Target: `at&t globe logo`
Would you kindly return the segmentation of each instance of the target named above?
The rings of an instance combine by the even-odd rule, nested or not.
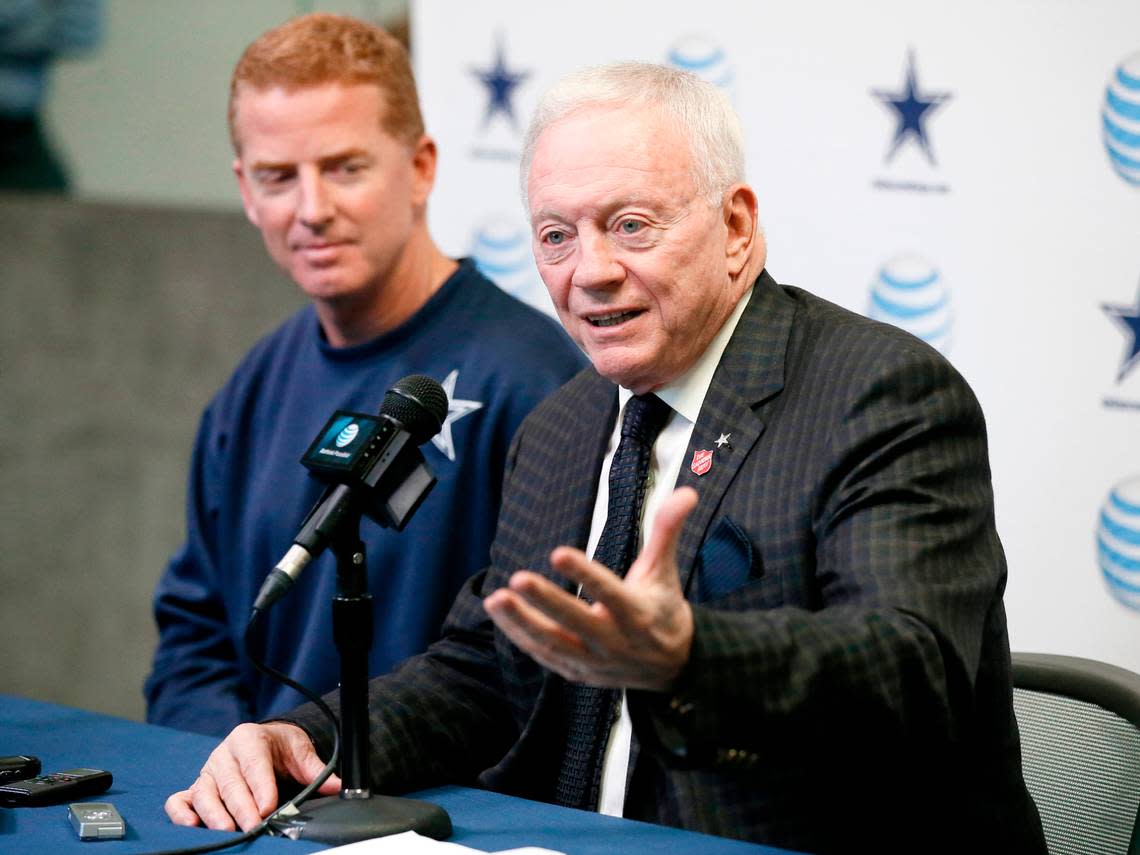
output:
[[[914,255],[903,255],[890,260],[880,269],[871,286],[869,316],[901,328],[917,336],[945,354],[951,344],[952,318],[949,294],[937,269],[924,259]]]
[[[509,294],[549,314],[553,314],[551,302],[534,266],[530,235],[526,229],[501,215],[489,219],[475,229],[471,244],[470,253],[480,271]]]
[[[1133,609],[1140,610],[1140,476],[1134,476],[1115,485],[1109,493],[1101,510],[1096,536],[1099,564],[1110,593],[1120,602]]]
[[[1140,51],[1120,63],[1116,68],[1106,88],[1102,117],[1104,143],[1112,166],[1119,176],[1131,185],[1140,187]]]
[[[337,436],[335,443],[338,448],[343,448],[352,443],[359,433],[359,426],[354,422],[346,426]]]
[[[682,70],[691,72],[705,81],[714,85],[731,95],[734,76],[734,71],[723,50],[708,40],[700,36],[690,35],[680,39],[668,50],[666,58],[669,65]]]

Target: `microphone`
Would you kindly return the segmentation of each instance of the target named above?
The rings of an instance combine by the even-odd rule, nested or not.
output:
[[[329,486],[306,517],[292,545],[265,580],[253,605],[254,612],[263,611],[279,599],[293,584],[307,565],[327,547],[329,542],[344,520],[365,514],[383,526],[401,531],[436,482],[418,447],[440,431],[448,411],[448,397],[439,383],[426,375],[409,375],[396,382],[386,393],[377,416],[337,409],[300,460],[302,464]]]

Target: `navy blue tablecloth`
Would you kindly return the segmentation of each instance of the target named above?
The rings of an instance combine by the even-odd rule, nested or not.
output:
[[[217,741],[212,738],[32,700],[0,695],[0,755],[32,754],[40,758],[45,773],[84,766],[112,771],[114,783],[107,793],[84,801],[110,801],[127,821],[127,837],[119,841],[80,842],[67,819],[66,806],[0,809],[0,853],[7,855],[124,855],[200,845],[230,836],[222,832],[176,827],[166,817],[162,807],[169,794],[190,784]],[[712,855],[775,854],[782,850],[573,810],[464,787],[444,786],[411,795],[437,804],[449,812],[455,829],[451,841],[488,852],[530,845],[577,855],[600,853],[696,853]],[[244,847],[226,851],[241,853],[303,853],[320,851],[324,845],[263,837]]]

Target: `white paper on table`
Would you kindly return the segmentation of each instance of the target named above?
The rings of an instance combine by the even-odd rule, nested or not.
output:
[[[339,855],[489,855],[481,850],[473,849],[459,844],[435,840],[412,831],[357,842],[333,848],[325,851]],[[524,847],[497,852],[490,855],[565,855],[557,851],[536,847]]]

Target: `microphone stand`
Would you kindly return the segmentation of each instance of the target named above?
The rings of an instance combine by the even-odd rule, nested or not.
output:
[[[340,657],[340,775],[343,787],[339,795],[303,802],[293,816],[283,816],[271,823],[274,833],[291,838],[342,844],[413,830],[420,834],[441,840],[451,836],[452,826],[448,814],[439,806],[421,801],[374,794],[371,790],[368,682],[368,660],[373,630],[372,596],[367,591],[366,552],[358,533],[362,511],[356,502],[330,536],[330,548],[337,558],[337,596],[332,600],[334,640]]]

